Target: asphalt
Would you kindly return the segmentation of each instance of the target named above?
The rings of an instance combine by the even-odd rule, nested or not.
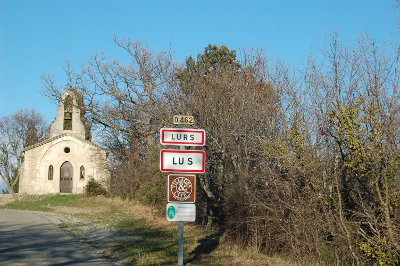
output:
[[[113,263],[106,260],[98,250],[76,239],[68,233],[60,229],[57,219],[49,214],[38,212],[4,209],[0,209],[0,265],[114,265]]]

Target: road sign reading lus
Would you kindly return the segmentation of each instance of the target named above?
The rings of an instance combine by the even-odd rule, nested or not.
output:
[[[162,145],[171,145],[194,146],[205,146],[205,129],[187,129],[165,128],[161,128],[160,133],[160,141]]]
[[[200,150],[161,150],[160,157],[160,168],[162,172],[188,173],[205,173],[205,152]]]

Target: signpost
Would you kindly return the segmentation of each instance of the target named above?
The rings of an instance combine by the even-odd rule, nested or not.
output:
[[[196,205],[194,204],[196,199],[196,175],[184,173],[205,173],[205,152],[200,150],[186,150],[184,146],[204,146],[206,137],[204,129],[184,129],[182,125],[190,125],[194,124],[194,116],[189,116],[177,115],[173,117],[173,124],[180,125],[180,129],[172,128],[164,128],[160,129],[160,141],[162,145],[179,145],[180,150],[166,149],[160,151],[160,168],[162,172],[179,173],[168,175],[167,190],[167,201],[169,202],[166,207],[166,211],[167,221],[178,221],[178,265],[183,265],[183,222],[194,222],[196,218]]]
[[[205,173],[205,152],[198,150],[161,150],[160,157],[160,168],[162,172],[188,173]]]
[[[196,196],[196,179],[195,175],[173,174],[168,175],[167,198],[168,202],[191,203],[195,203]]]
[[[205,130],[201,129],[186,129],[166,128],[162,128],[160,131],[160,141],[162,145],[177,145],[200,146],[205,146]]]

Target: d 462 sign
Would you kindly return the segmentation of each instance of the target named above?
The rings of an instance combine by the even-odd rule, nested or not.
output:
[[[194,124],[194,117],[192,116],[176,115],[173,118],[173,123],[176,124],[182,125],[183,124],[190,124],[190,125]]]

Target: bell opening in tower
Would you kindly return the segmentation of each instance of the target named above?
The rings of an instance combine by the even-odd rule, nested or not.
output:
[[[63,129],[66,130],[72,130],[72,108],[73,100],[71,96],[69,95],[65,97],[64,104],[64,118]]]

